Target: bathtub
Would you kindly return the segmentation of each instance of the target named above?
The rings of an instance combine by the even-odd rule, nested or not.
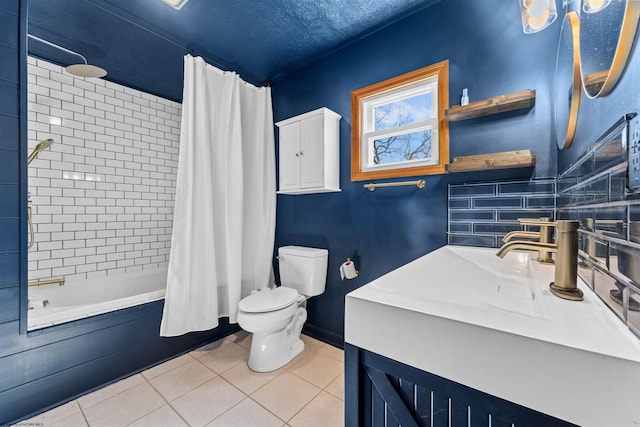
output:
[[[29,287],[28,294],[28,331],[67,322],[162,299],[165,297],[167,268],[104,277],[77,281],[68,281],[62,286],[55,284]]]

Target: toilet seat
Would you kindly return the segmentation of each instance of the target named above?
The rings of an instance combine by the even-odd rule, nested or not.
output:
[[[272,289],[259,291],[242,299],[239,303],[239,310],[246,313],[265,313],[282,309],[287,307],[298,301],[299,293],[294,289],[282,286]]]

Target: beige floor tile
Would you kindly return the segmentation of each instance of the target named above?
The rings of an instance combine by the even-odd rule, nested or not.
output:
[[[177,357],[155,366],[146,370],[141,373],[147,380],[149,380],[194,360],[194,358],[190,354],[186,354],[181,356]]]
[[[323,391],[291,419],[288,424],[293,427],[336,427],[344,425],[344,402],[332,395]]]
[[[57,407],[44,413],[38,415],[32,418],[19,423],[18,426],[22,425],[27,426],[27,425],[60,426],[72,426],[74,425],[83,426],[87,425],[82,414],[80,407],[76,400]],[[75,421],[78,424],[74,424]]]
[[[290,372],[303,378],[304,379],[321,388],[325,387],[339,375],[344,370],[341,362],[317,351],[314,353],[303,354],[294,366],[286,369]]]
[[[165,405],[132,423],[127,427],[187,427],[188,425],[170,406]]]
[[[344,365],[344,351],[341,349],[325,343],[323,345],[319,351],[319,353],[326,355],[338,361]]]
[[[174,400],[171,405],[188,423],[192,427],[202,426],[210,422],[234,406],[246,397],[244,394],[220,377],[216,378],[205,383],[199,387]]]
[[[305,348],[310,348],[319,349],[327,344],[321,341],[311,337],[307,335],[301,334],[300,338],[305,344]]]
[[[254,400],[281,419],[287,421],[316,396],[320,392],[319,388],[288,372],[284,372],[251,395]]]
[[[280,427],[284,425],[283,421],[278,418],[249,398],[247,398],[206,426],[208,427],[245,427],[249,426],[272,427]]]
[[[195,359],[176,368],[152,379],[148,382],[169,402],[184,394],[194,389],[209,380],[217,376],[216,374]]]
[[[250,349],[251,342],[251,338],[252,334],[248,332],[244,331],[240,331],[226,337],[225,340],[242,346],[247,349]]]
[[[301,337],[305,344],[305,351],[284,368],[270,373],[255,373],[246,367],[252,334],[240,331],[234,334],[101,389],[26,421],[54,427],[98,426],[187,426],[199,426],[211,422],[211,426],[259,425],[264,426],[317,426],[342,424],[343,403],[338,410],[336,401],[343,402],[344,396],[343,351],[305,335]],[[251,394],[252,399],[247,399],[245,394]],[[169,406],[163,397],[172,402]]]
[[[305,335],[301,335],[301,339],[305,344],[305,349],[312,349],[312,353],[317,352],[333,358],[339,361],[344,362],[344,353],[342,349],[333,346],[316,339]]]
[[[217,373],[222,373],[232,368],[238,364],[247,362],[249,355],[249,350],[235,343],[225,341],[218,347],[209,349],[208,351],[200,353],[197,357],[200,362]]]
[[[302,360],[311,356],[317,355],[320,350],[320,347],[313,345],[307,345],[305,342],[305,347],[301,353],[297,355],[297,356],[284,366],[285,369],[290,370]]]
[[[164,399],[146,382],[123,392],[118,394],[86,409],[83,410],[86,418],[91,427],[97,427],[104,426],[108,427],[119,426],[124,426],[152,412],[165,404]]]
[[[219,348],[224,344],[225,344],[225,339],[222,339],[215,341],[200,347],[194,350],[189,353],[188,354],[196,358],[197,359],[204,355],[208,352]]]
[[[281,369],[275,371],[262,373],[255,372],[249,369],[246,363],[240,363],[220,375],[233,385],[238,388],[246,394],[250,394],[266,384],[285,371]]]
[[[38,424],[43,426],[50,427],[87,427],[89,426],[86,421],[84,415],[80,412],[81,413],[76,413],[67,417],[52,423],[48,423]]]
[[[78,401],[82,409],[86,409],[98,403],[130,389],[145,382],[144,378],[139,374],[137,374],[104,387],[79,398]]]
[[[344,401],[344,373],[342,373],[325,388],[325,390],[335,396]]]

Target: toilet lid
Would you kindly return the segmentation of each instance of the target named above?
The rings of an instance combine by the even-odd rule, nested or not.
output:
[[[298,296],[298,292],[294,289],[281,286],[271,290],[265,290],[259,291],[242,299],[239,304],[239,309],[244,312],[254,313],[258,313],[274,311],[288,306],[294,303]]]

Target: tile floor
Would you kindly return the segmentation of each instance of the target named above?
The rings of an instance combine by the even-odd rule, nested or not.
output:
[[[284,367],[271,373],[254,373],[246,366],[251,338],[246,332],[239,332],[91,393],[26,421],[24,425],[113,427],[124,426],[149,427],[174,426],[243,426],[319,426],[343,426],[344,396],[343,351],[319,341],[303,335],[306,350]]]

